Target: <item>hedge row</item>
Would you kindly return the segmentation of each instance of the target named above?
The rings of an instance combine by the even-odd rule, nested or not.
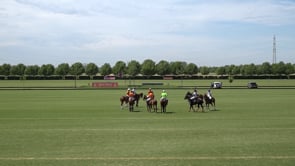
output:
[[[169,76],[169,78],[161,76],[140,76],[132,77],[115,78],[120,80],[129,79],[136,79],[138,80],[153,79],[157,80],[162,79],[210,79],[228,79],[228,76],[225,75],[221,76],[206,75],[202,76],[199,75],[195,76],[190,76],[184,75],[186,76]],[[26,77],[18,76],[0,76],[0,80],[19,80],[23,79],[28,80],[76,80],[75,76],[69,75],[71,76],[24,76]],[[233,76],[234,79],[295,79],[295,75],[255,75],[243,76],[237,75],[239,76]],[[82,75],[84,76],[78,76],[77,79],[82,80],[92,80],[90,79],[97,80],[103,80],[105,76],[93,76],[93,77]]]

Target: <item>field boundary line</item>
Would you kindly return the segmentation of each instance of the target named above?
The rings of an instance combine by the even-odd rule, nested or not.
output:
[[[66,129],[61,129],[57,128],[55,129],[0,129],[0,131],[18,131],[27,132],[34,131],[38,132],[47,131],[69,131],[73,132],[88,131],[195,131],[208,130],[208,129],[196,128],[192,129],[184,128],[149,128],[151,129],[143,128],[136,128],[132,129],[128,128],[89,128],[82,129],[84,128],[78,129],[80,128],[76,128],[70,129],[72,128]],[[226,130],[231,131],[240,130],[238,131],[245,130],[295,130],[295,128],[238,128],[240,129],[234,128],[225,128],[223,129],[209,129],[211,130]]]
[[[214,157],[206,156],[202,156],[198,157],[197,156],[193,157],[0,157],[0,160],[16,161],[29,160],[255,160],[272,159],[276,160],[291,159],[295,159],[295,156],[212,156]]]
[[[226,120],[230,121],[247,120],[295,120],[295,117],[277,118],[247,118],[249,119],[245,118],[230,119],[224,118],[202,118],[198,117],[190,118],[172,118],[159,117],[155,118],[0,118],[0,120]]]

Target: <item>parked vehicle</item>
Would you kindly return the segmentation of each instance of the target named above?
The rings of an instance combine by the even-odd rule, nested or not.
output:
[[[211,82],[211,88],[218,89],[222,88],[222,82]]]
[[[254,88],[258,88],[258,86],[256,82],[249,82],[247,86],[247,87],[251,89]]]

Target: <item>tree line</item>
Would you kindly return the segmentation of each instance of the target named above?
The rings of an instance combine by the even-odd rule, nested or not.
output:
[[[98,66],[94,63],[82,64],[81,62],[77,62],[71,65],[67,63],[62,63],[57,66],[51,64],[35,65],[29,65],[19,64],[15,65],[5,64],[0,65],[0,75],[5,76],[15,75],[22,76],[38,76],[36,75],[48,76],[57,75],[65,77],[67,75],[73,75],[78,76],[84,74],[84,73],[89,76],[92,77],[99,73],[104,76],[111,74],[121,77],[125,76],[134,77],[140,74],[147,76],[151,76],[156,74],[161,76],[168,75],[194,75],[198,74],[207,75],[213,73],[217,75],[289,75],[295,73],[295,64],[281,62],[273,64],[266,62],[259,64],[230,65],[220,66],[221,67],[200,66],[200,67],[193,63],[189,63],[181,61],[176,61],[170,62],[162,60],[157,63],[151,59],[147,59],[140,63],[135,60],[126,63],[122,61],[118,61],[112,66],[108,63],[104,63],[102,66]]]

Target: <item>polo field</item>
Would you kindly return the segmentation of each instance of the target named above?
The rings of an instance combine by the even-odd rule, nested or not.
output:
[[[235,81],[231,84],[224,80],[225,89],[211,89],[216,102],[216,110],[206,108],[204,103],[204,113],[200,110],[189,112],[189,102],[183,98],[188,91],[192,92],[196,85],[200,85],[198,90],[200,94],[205,94],[210,81],[201,81],[195,84],[193,80],[181,80],[165,82],[162,87],[158,85],[152,87],[157,100],[160,101],[160,95],[163,89],[167,91],[169,102],[166,109],[166,113],[154,112],[148,112],[146,102],[141,98],[138,103],[138,107],[134,106],[134,111],[130,112],[126,106],[121,109],[120,97],[125,94],[129,81],[119,81],[120,88],[82,88],[89,82],[76,82],[81,88],[71,88],[73,81],[68,84],[53,81],[39,86],[38,81],[15,81],[8,83],[4,81],[0,82],[0,139],[0,165],[70,165],[74,166],[83,165],[210,165],[255,165],[259,166],[282,165],[295,165],[295,101],[295,81],[291,80],[271,81],[263,80],[257,83],[263,87],[256,89],[250,89],[243,87],[247,80]],[[137,86],[136,92],[146,94],[148,86]],[[130,83],[135,84],[141,84],[140,80]]]

